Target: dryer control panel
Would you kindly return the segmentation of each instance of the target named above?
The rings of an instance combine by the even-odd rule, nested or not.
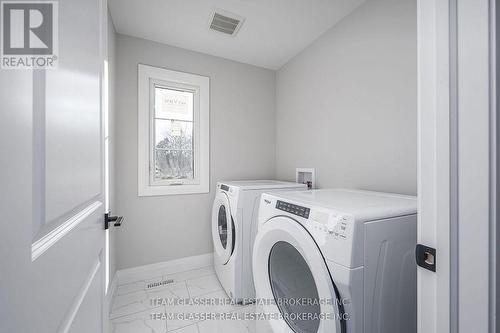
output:
[[[310,218],[309,217],[310,212],[310,208],[305,207],[293,204],[279,200],[277,200],[276,207],[277,209],[296,215],[306,219]]]

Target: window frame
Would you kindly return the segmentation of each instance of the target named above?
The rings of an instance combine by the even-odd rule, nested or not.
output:
[[[209,192],[209,84],[209,77],[140,64],[138,68],[138,196],[150,196],[205,193]],[[175,90],[190,91],[194,92],[193,109],[193,139],[194,179],[154,180],[155,163],[155,112],[154,108],[155,90],[157,86]]]

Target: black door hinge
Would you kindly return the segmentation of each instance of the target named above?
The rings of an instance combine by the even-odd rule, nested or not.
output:
[[[415,252],[417,265],[433,272],[436,272],[436,249],[421,244],[417,244]]]

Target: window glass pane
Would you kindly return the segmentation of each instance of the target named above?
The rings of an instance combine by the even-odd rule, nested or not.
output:
[[[160,149],[172,149],[193,150],[193,123],[190,122],[171,120],[155,119],[155,148]]]
[[[181,91],[159,86],[155,86],[155,109],[154,126],[155,132],[154,136],[155,142],[155,166],[154,181],[184,179],[194,179],[193,128],[193,117],[194,111],[193,107],[194,93],[190,91]]]
[[[186,91],[182,91],[171,89],[165,87],[155,86],[155,118],[161,118],[178,120],[193,121],[193,108],[194,92]]]
[[[318,331],[320,314],[319,296],[313,275],[307,263],[300,253],[289,242],[279,241],[272,247],[269,259],[269,274],[273,295],[285,320],[292,330],[297,333],[313,333]],[[303,320],[310,314],[313,319],[307,320]],[[300,300],[305,302],[292,302],[295,300]]]
[[[170,150],[161,150],[155,149],[155,180],[156,180],[194,179],[193,156],[192,151]]]

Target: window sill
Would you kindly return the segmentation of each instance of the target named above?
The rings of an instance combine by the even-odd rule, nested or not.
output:
[[[185,185],[173,185],[157,186],[153,186],[139,187],[138,192],[138,197],[147,196],[161,196],[172,195],[195,194],[204,194],[209,193],[209,188],[208,184],[204,185],[191,185],[187,184]]]

